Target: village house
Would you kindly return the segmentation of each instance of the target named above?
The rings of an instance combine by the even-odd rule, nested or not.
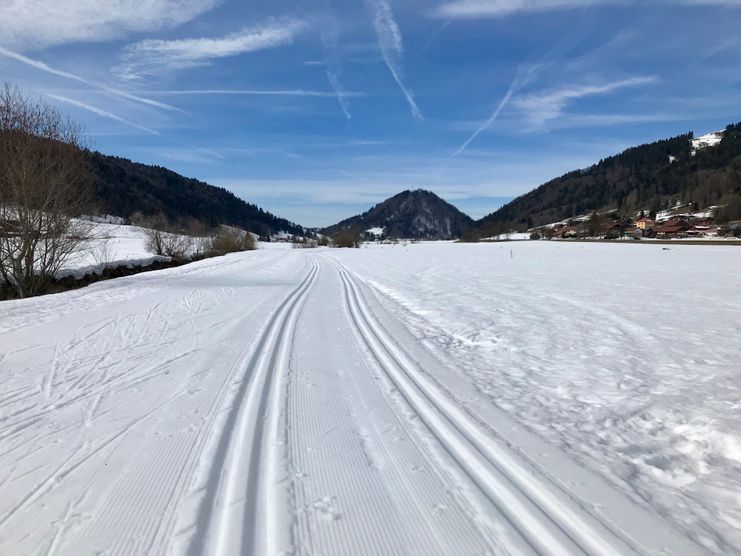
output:
[[[718,236],[719,230],[719,226],[700,224],[702,225],[694,225],[694,229],[699,236],[708,237],[714,237]]]
[[[741,220],[734,221],[729,221],[724,231],[724,235],[728,236],[737,237],[741,237]]]
[[[609,221],[603,224],[603,231],[605,239],[617,239],[627,237],[633,237],[636,231],[636,227],[630,218],[625,220]]]
[[[554,227],[553,232],[553,237],[558,238],[574,238],[578,236],[584,235],[583,230],[581,226],[567,225],[563,225],[565,226]]]
[[[676,218],[668,221],[654,228],[653,230],[658,238],[672,238],[683,237],[691,234],[694,229],[692,225],[684,219]]]
[[[643,217],[645,218],[639,218],[635,223],[635,227],[641,230],[645,230],[649,228],[653,228],[656,224],[655,220],[649,218]]]
[[[699,227],[703,226],[706,227],[710,227],[714,225],[714,221],[712,218],[704,217],[702,218],[694,218],[690,220],[694,227]]]

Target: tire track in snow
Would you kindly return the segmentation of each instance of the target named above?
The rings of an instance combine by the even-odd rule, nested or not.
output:
[[[275,519],[278,493],[269,492],[274,472],[275,454],[270,454],[275,441],[268,435],[276,429],[279,416],[280,392],[276,384],[287,361],[290,337],[299,313],[298,309],[307,296],[319,271],[319,265],[310,257],[311,268],[303,281],[283,302],[270,319],[242,373],[242,380],[224,427],[224,432],[211,459],[220,467],[211,470],[206,487],[206,496],[201,506],[195,531],[188,551],[188,555],[271,554],[275,552],[275,538],[277,534]]]
[[[410,358],[399,347],[370,313],[352,277],[340,264],[334,261],[343,284],[346,305],[354,325],[381,368],[405,400],[464,473],[505,518],[535,553],[569,556],[575,554],[598,555],[602,556],[635,553],[634,548],[617,533],[609,530],[596,519],[559,499],[480,429],[470,416],[422,375]]]

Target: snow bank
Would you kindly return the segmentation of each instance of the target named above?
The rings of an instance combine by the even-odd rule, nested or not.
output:
[[[117,217],[97,217],[91,233],[92,239],[81,247],[78,253],[72,256],[57,274],[57,279],[71,276],[78,279],[88,274],[94,273],[101,274],[105,268],[148,266],[157,261],[163,262],[171,260],[167,257],[154,255],[146,249],[147,237],[143,228],[137,226],[117,224]]]
[[[496,241],[515,241],[530,240],[531,233],[529,232],[519,233],[521,232],[512,232],[486,238],[482,238],[485,240]]]

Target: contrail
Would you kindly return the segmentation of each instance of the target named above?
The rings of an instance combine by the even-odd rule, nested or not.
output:
[[[448,158],[453,158],[464,152],[467,147],[482,133],[488,129],[496,120],[502,111],[519,88],[521,88],[524,83],[524,81],[518,77],[516,77],[511,84],[506,93],[499,103],[490,117]]]
[[[108,93],[117,96],[133,101],[170,111],[175,111],[185,113],[185,111],[173,106],[153,100],[137,96],[111,87],[103,84],[92,81],[72,73],[54,68],[41,61],[33,59],[12,51],[0,46],[0,55],[7,57],[45,72],[54,75],[79,82]]]

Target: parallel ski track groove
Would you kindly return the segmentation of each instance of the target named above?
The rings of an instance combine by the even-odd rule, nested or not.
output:
[[[539,554],[574,554],[575,550],[586,555],[614,556],[631,550],[620,536],[614,535],[620,549],[565,507],[555,508],[550,500],[545,504],[507,470],[507,464],[497,460],[481,442],[476,440],[472,425],[443,407],[436,399],[436,393],[419,377],[419,373],[406,355],[393,342],[369,314],[350,274],[339,262],[333,260],[343,283],[345,300],[354,325],[381,368],[398,390],[408,405],[413,408],[440,444],[484,495],[497,508],[533,551]],[[478,467],[474,462],[477,458],[487,461],[498,473]],[[555,527],[560,534],[554,535],[548,531],[548,526]],[[553,509],[571,514],[571,521]],[[449,432],[454,432],[456,442],[451,443]]]
[[[247,488],[242,498],[244,506],[244,521],[241,525],[239,554],[258,554],[255,549],[258,544],[258,502],[260,457],[265,431],[265,414],[272,389],[272,379],[278,359],[278,349],[284,341],[292,319],[297,315],[297,308],[306,297],[318,274],[319,265],[310,257],[311,268],[304,279],[279,306],[270,319],[244,368],[241,382],[223,429],[223,433],[216,448],[213,461],[220,462],[221,470],[211,472],[205,488],[207,493],[201,508],[197,527],[187,551],[188,556],[227,553],[221,545],[224,535],[235,534],[228,530],[229,520],[218,514],[227,512],[228,507],[224,497],[228,495],[233,477],[230,473],[239,465],[240,455],[238,451],[230,454],[230,447],[244,439],[238,437],[241,417],[254,411],[258,418],[254,423],[249,452]],[[259,377],[261,360],[268,348],[273,348],[263,378]],[[252,389],[260,388],[256,410],[250,402]]]

